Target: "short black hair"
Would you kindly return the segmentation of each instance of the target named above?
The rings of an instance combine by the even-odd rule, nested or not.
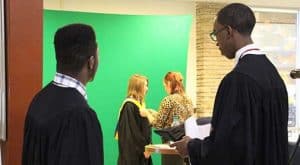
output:
[[[226,6],[219,11],[217,15],[217,22],[223,25],[227,25],[238,31],[240,33],[244,35],[251,35],[251,34],[256,22],[256,19],[253,11],[247,6],[243,4],[239,3],[233,3]]]
[[[69,72],[75,74],[79,73],[82,68],[89,57],[96,55],[97,47],[95,32],[91,26],[83,24],[70,24],[65,26],[58,29],[55,34],[54,41],[56,57],[57,65],[57,71]]]

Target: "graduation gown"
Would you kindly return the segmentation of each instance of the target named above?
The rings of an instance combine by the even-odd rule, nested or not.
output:
[[[139,107],[132,102],[128,101],[124,103],[124,104],[120,112],[119,120],[117,125],[118,141],[119,150],[118,165],[152,165],[151,157],[148,159],[145,158],[144,155],[145,146],[151,143],[151,128],[147,118],[141,117],[139,111]]]
[[[22,162],[23,165],[104,165],[102,132],[101,127],[95,112],[91,109],[82,95],[75,88],[63,88],[50,83],[36,95],[31,104],[27,113],[25,121],[24,140]]]
[[[212,121],[212,130],[209,137],[203,140],[195,139],[191,140],[188,144],[188,151],[192,165],[253,165],[287,165],[288,159],[288,135],[287,131],[288,115],[288,96],[284,83],[273,64],[269,61],[265,55],[247,55],[242,58],[234,69],[230,73],[225,76],[220,85],[215,100]]]

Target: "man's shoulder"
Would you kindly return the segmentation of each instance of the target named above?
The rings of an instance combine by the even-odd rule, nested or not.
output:
[[[59,87],[51,83],[46,86],[40,91],[36,94],[32,101],[32,103],[46,102],[52,102],[63,103],[67,104],[70,102],[73,104],[85,104],[86,106],[86,101],[84,98],[76,89],[72,88],[67,88]]]
[[[84,105],[80,106],[76,105],[78,106],[68,106],[57,107],[57,109],[49,109],[43,110],[45,109],[30,109],[28,112],[26,121],[27,120],[36,124],[36,125],[40,125],[40,127],[45,127],[45,128],[52,125],[60,125],[60,123],[64,123],[65,121],[80,120],[84,120],[88,118],[95,118],[96,114],[90,107]]]
[[[253,74],[250,72],[245,72],[238,70],[234,70],[236,69],[232,70],[232,71],[225,75],[221,82],[220,86],[232,87],[230,86],[234,85],[236,87],[242,87],[246,85],[249,86],[255,86],[259,85],[260,80],[257,77],[257,75]]]
[[[50,83],[44,87],[37,95],[47,95],[55,93],[56,95],[56,97],[63,97],[70,96],[75,98],[76,96],[80,98],[84,98],[79,96],[83,96],[74,88],[68,87],[62,87],[52,84],[54,83]]]
[[[27,113],[28,118],[35,120],[39,120],[39,118],[46,121],[56,119],[54,118],[61,119],[77,113],[94,113],[94,112],[87,103],[83,96],[78,93],[75,89],[68,89],[61,91],[61,89],[60,89],[54,85],[49,84],[51,85],[48,85],[39,92],[33,99],[29,107],[29,109]]]
[[[267,72],[272,72],[277,71],[275,67],[272,63],[267,57],[266,55],[247,55],[241,59],[233,70],[233,71],[242,73],[247,74],[251,74],[256,75],[263,74]]]

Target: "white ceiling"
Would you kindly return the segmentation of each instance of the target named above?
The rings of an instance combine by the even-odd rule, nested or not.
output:
[[[273,7],[273,8],[296,9],[300,9],[300,0],[239,0],[235,1],[231,0],[43,0],[45,4],[52,3],[59,4],[61,5],[71,3],[74,1],[79,1],[83,3],[83,5],[87,3],[104,4],[102,3],[114,4],[128,2],[132,4],[133,3],[139,3],[148,4],[154,2],[166,3],[173,2],[201,2],[230,3],[236,2],[243,3],[252,7],[264,7],[268,8]]]
[[[270,7],[283,8],[300,9],[300,0],[241,0],[237,1],[227,0],[174,0],[177,1],[186,1],[205,2],[203,1],[209,2],[213,2],[230,3],[237,2],[246,4],[253,7]]]

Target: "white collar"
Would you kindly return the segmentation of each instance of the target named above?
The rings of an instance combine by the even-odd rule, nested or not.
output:
[[[80,81],[76,80],[76,79],[64,74],[56,72],[53,82],[54,85],[66,88],[74,88],[87,100],[86,88],[85,87]]]
[[[236,50],[235,57],[235,64],[237,64],[239,60],[245,56],[245,55],[250,54],[257,55],[261,55],[266,54],[261,51],[260,50],[255,44],[249,44],[241,48],[237,51]]]

